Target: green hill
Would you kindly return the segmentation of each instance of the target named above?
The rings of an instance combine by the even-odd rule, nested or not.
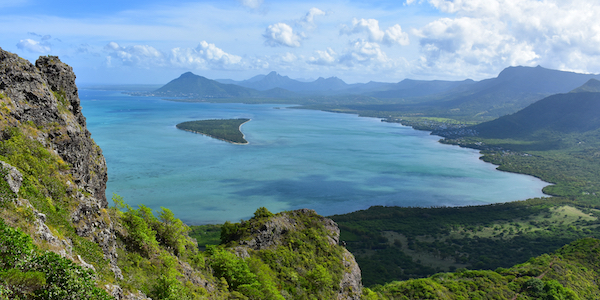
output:
[[[595,79],[590,79],[590,80],[580,87],[577,88],[571,91],[572,93],[583,92],[600,92],[600,81]]]
[[[600,299],[600,290],[597,280],[600,276],[600,240],[594,239],[583,239],[567,245],[553,253],[533,258],[522,264],[507,269],[501,268],[491,271],[477,270],[479,271],[465,270],[449,273],[442,273],[423,279],[417,279],[401,282],[393,282],[373,289],[371,293],[371,299],[574,299]]]
[[[501,117],[496,120],[470,127],[478,132],[480,137],[489,138],[535,138],[535,134],[540,134],[544,132],[550,132],[563,134],[576,133],[583,133],[589,131],[600,129],[600,93],[584,92],[576,92],[578,93],[557,94],[543,99],[527,107],[516,113]]]

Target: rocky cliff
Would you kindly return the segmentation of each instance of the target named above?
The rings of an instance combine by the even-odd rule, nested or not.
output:
[[[115,238],[110,218],[106,212],[108,204],[105,195],[107,176],[107,168],[101,149],[94,143],[86,126],[86,121],[81,112],[80,102],[72,68],[53,56],[40,57],[34,66],[28,61],[0,49],[0,91],[2,120],[0,127],[3,133],[2,140],[10,140],[14,135],[13,129],[19,130],[25,138],[38,143],[38,151],[47,150],[49,155],[61,165],[56,173],[55,179],[50,179],[54,174],[38,174],[30,170],[24,175],[26,180],[32,176],[45,176],[37,180],[43,184],[36,189],[52,201],[61,201],[64,195],[70,203],[69,208],[70,220],[79,236],[86,237],[100,245],[104,253],[104,258],[111,262],[111,268],[117,277],[122,275],[116,264]],[[48,212],[42,212],[43,208],[30,202],[26,195],[21,195],[23,199],[17,200],[17,204],[30,206],[38,217],[35,221],[37,234],[33,238],[44,240],[62,249],[61,251],[69,256],[72,251],[71,241],[67,238],[56,238],[45,223]],[[23,162],[30,169],[36,167],[30,162]],[[15,153],[4,153],[5,158]],[[18,158],[12,158],[18,162]]]

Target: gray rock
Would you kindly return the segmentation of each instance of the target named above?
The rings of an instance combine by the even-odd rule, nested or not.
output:
[[[354,256],[347,250],[345,250],[343,258],[343,264],[346,271],[344,274],[339,286],[340,288],[337,299],[339,300],[343,299],[360,300],[362,293],[362,282],[361,271],[358,265],[355,260]]]
[[[16,193],[17,195],[19,191],[23,180],[23,177],[21,173],[14,167],[7,163],[6,162],[0,161],[0,167],[4,173],[5,171],[6,173],[5,177],[4,175],[4,180],[6,180],[12,192]]]
[[[121,273],[116,264],[116,240],[112,223],[106,210],[108,203],[105,194],[107,175],[106,163],[101,150],[95,143],[86,127],[86,120],[82,114],[78,92],[75,82],[75,75],[71,67],[63,63],[55,56],[45,56],[37,59],[35,66],[28,61],[13,54],[0,49],[0,92],[5,108],[1,112],[8,126],[18,126],[27,122],[44,129],[36,131],[30,138],[39,142],[57,155],[71,167],[62,171],[71,175],[73,180],[67,183],[69,196],[75,197],[80,203],[72,213],[72,219],[78,234],[97,242],[102,248],[106,258],[110,260],[116,277],[120,279]],[[6,179],[13,191],[18,191],[23,176],[9,168],[9,174]],[[45,240],[53,240],[43,224],[38,226],[38,234]],[[0,135],[0,139],[8,138]]]
[[[329,244],[334,245],[338,245],[339,241],[340,231],[338,226],[333,220],[317,215],[314,210],[306,209],[285,212],[272,217],[260,228],[251,233],[252,239],[239,241],[240,246],[235,247],[233,250],[239,257],[245,258],[250,256],[247,250],[260,250],[275,247],[282,244],[284,236],[287,232],[295,230],[301,230],[305,225],[296,221],[302,215],[311,215],[319,218],[319,222],[323,225],[327,232]],[[344,249],[343,262],[345,271],[339,286],[339,290],[337,298],[339,300],[343,299],[358,300],[362,294],[362,281],[360,269],[354,257],[348,250]]]

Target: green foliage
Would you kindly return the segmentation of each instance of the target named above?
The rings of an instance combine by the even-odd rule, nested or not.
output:
[[[446,271],[463,267],[478,269],[495,269],[499,267],[508,267],[525,261],[534,256],[554,251],[568,243],[584,237],[600,235],[599,219],[591,215],[596,210],[577,205],[571,200],[556,198],[549,198],[470,207],[414,208],[386,207],[372,207],[367,210],[332,217],[338,224],[341,230],[341,240],[345,241],[360,265],[365,285],[383,284],[392,280],[402,280],[429,276],[442,270]]]
[[[10,287],[12,294],[31,295],[33,291],[39,290],[43,288],[46,284],[46,278],[44,273],[40,272],[33,271],[23,272],[18,269],[11,269],[4,271],[0,271],[0,281],[7,286],[5,287]]]
[[[163,275],[158,278],[157,282],[153,286],[152,291],[150,295],[153,299],[172,300],[184,300],[191,299],[187,293],[185,288],[181,282],[174,278]]]
[[[32,243],[31,237],[21,232],[6,225],[2,219],[0,219],[0,241],[3,243],[0,243],[0,269],[9,269],[21,262],[32,255],[35,246]]]
[[[368,290],[364,293],[371,299],[597,299],[600,295],[600,289],[596,282],[600,270],[598,260],[598,253],[600,253],[600,240],[594,239],[583,239],[565,246],[552,255],[544,255],[531,259],[526,263],[506,269],[501,268],[494,271],[472,271],[464,270],[452,273],[440,273],[427,278],[388,283],[382,286],[375,286],[372,291]]]
[[[268,210],[268,209],[264,207],[260,207],[255,211],[254,216],[255,219],[266,218],[268,218],[274,216],[274,214],[269,211]]]
[[[120,214],[122,223],[126,229],[126,233],[124,236],[127,245],[131,250],[139,253],[146,257],[150,257],[159,252],[159,245],[176,256],[180,256],[186,254],[188,250],[195,250],[196,246],[187,234],[191,229],[179,219],[175,218],[173,213],[168,209],[161,207],[158,220],[154,215],[151,209],[141,204],[137,210],[136,210],[125,204],[122,197],[113,194],[113,200],[118,208],[126,209],[126,212]]]
[[[215,276],[218,278],[225,278],[229,286],[232,290],[237,290],[242,286],[257,288],[260,286],[256,275],[252,273],[248,265],[244,259],[240,258],[234,254],[216,246],[209,246],[207,249],[207,253],[211,258],[209,263],[214,272]]]
[[[342,263],[343,248],[337,245],[331,245],[328,238],[328,233],[323,224],[321,218],[313,212],[286,212],[273,215],[264,208],[259,208],[252,219],[238,223],[227,222],[221,227],[222,245],[218,247],[208,246],[207,264],[212,266],[215,262],[214,253],[228,257],[229,269],[236,270],[236,274],[247,274],[246,264],[256,277],[257,285],[254,280],[254,276],[247,277],[243,275],[224,277],[232,289],[251,299],[280,299],[284,297],[288,299],[333,299],[337,293],[342,276],[345,270]],[[283,230],[281,234],[277,234],[277,246],[269,247],[259,250],[249,251],[250,258],[243,260],[232,253],[224,254],[215,250],[230,247],[236,247],[240,241],[252,240],[258,232],[268,226],[269,221],[280,226],[289,222],[295,224],[294,230]],[[247,284],[236,283],[232,278],[246,278]],[[224,276],[220,273],[214,272],[216,277]]]
[[[229,119],[227,120],[204,120],[184,122],[176,125],[177,128],[202,134],[218,139],[234,143],[247,144],[248,142],[244,139],[244,135],[240,130],[240,126],[251,119]]]
[[[222,244],[225,244],[231,241],[237,240],[239,238],[240,224],[238,223],[232,223],[228,221],[226,221],[221,227],[220,239]]]
[[[185,271],[189,274],[190,270],[182,268],[181,263],[186,262],[196,269],[193,273],[206,268],[203,254],[199,252],[196,245],[188,235],[190,229],[169,210],[161,207],[157,219],[150,208],[141,204],[137,210],[124,203],[123,198],[115,194],[112,198],[116,206],[110,210],[113,217],[113,221],[122,226],[122,230],[118,231],[118,244],[122,247],[118,251],[118,264],[123,273],[124,279],[120,284],[126,289],[140,290],[154,299],[199,299],[207,296],[208,292],[202,287],[185,281],[181,274]],[[213,293],[210,297],[220,298]],[[215,291],[217,295],[223,291]],[[196,272],[194,276],[199,276]]]
[[[185,253],[187,249],[195,248],[195,246],[188,236],[190,228],[179,219],[175,218],[173,212],[161,206],[161,210],[159,213],[159,218],[160,222],[155,222],[156,226],[157,236],[159,244],[163,245],[168,249],[173,251],[173,252],[177,257]]]
[[[52,252],[40,252],[33,244],[30,237],[19,230],[9,227],[0,218],[0,256],[1,260],[0,271],[0,295],[9,295],[17,299],[112,299],[105,291],[96,287],[93,280],[95,276],[94,272],[76,265],[71,261]]]
[[[216,245],[220,244],[221,238],[220,239],[221,229],[222,225],[218,224],[209,224],[207,225],[195,225],[190,226],[189,236],[197,240],[199,249],[204,249],[208,245]]]
[[[66,95],[65,91],[61,89],[60,91],[52,91],[53,94],[58,101],[58,108],[61,113],[66,113],[70,110],[68,108],[70,104],[66,97]]]

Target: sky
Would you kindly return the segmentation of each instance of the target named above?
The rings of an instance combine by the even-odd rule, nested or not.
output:
[[[295,79],[310,80],[335,76],[349,83],[376,81],[397,82],[407,78],[425,80],[479,80],[495,77],[505,68],[511,66],[541,66],[546,68],[585,73],[600,73],[600,0],[420,0],[326,1],[222,0],[218,1],[146,0],[116,0],[94,1],[68,0],[0,0],[0,47],[33,62],[41,55],[55,55],[74,68],[78,84],[163,84],[188,71],[212,79],[228,79],[241,80],[273,71]]]

